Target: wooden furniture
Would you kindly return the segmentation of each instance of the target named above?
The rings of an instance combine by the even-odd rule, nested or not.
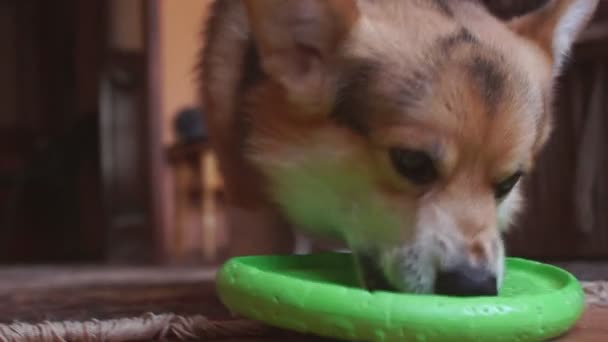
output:
[[[158,37],[157,2],[140,0],[124,1],[104,1],[109,24],[105,27],[104,66],[100,80],[100,154],[101,180],[103,187],[104,221],[103,236],[105,261],[119,263],[152,263],[164,260],[163,182],[164,152],[161,140],[161,122],[158,100],[159,96],[158,63],[159,46]]]
[[[222,209],[222,180],[218,172],[215,159],[206,141],[200,141],[172,146],[168,151],[168,158],[174,174],[175,204],[171,239],[170,258],[177,262],[186,260],[201,261],[205,263],[212,263],[218,261],[222,240],[221,234],[225,233]],[[192,216],[196,217],[193,221]]]
[[[99,175],[98,104],[99,73],[102,67],[104,34],[103,17],[104,0],[92,0],[85,3],[73,0],[64,0],[55,2],[6,0],[0,3],[0,263],[81,260],[100,260],[103,256],[103,230]]]
[[[157,48],[155,10],[156,1],[61,0],[56,2],[7,0],[0,3],[0,145],[0,263],[21,262],[51,262],[74,261],[152,262],[162,259],[162,221],[161,190],[155,187],[163,180],[160,171],[164,156],[159,137],[160,115],[157,111],[154,54]],[[119,38],[127,36],[123,31],[136,32],[136,44],[121,44]]]

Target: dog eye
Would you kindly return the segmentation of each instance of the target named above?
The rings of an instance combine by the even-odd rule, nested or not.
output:
[[[519,171],[517,172],[501,182],[495,185],[494,189],[496,198],[502,198],[506,196],[513,188],[515,186],[522,176],[522,172]]]
[[[436,180],[438,176],[438,174],[432,159],[426,152],[410,150],[406,149],[394,148],[389,150],[390,158],[394,167],[400,174],[408,179],[412,182],[421,185],[430,183]]]

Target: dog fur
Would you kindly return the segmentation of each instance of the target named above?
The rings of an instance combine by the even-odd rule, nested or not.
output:
[[[465,264],[493,275],[501,285],[505,252],[501,237],[522,205],[519,175],[528,175],[551,130],[551,110],[554,84],[572,44],[595,10],[598,0],[553,0],[539,10],[507,22],[494,18],[478,1],[468,0],[221,0],[215,3],[207,27],[200,67],[202,101],[212,140],[225,181],[233,232],[241,253],[256,253],[255,245],[290,246],[286,224],[314,234],[342,238],[358,258],[363,283],[370,288],[387,287],[409,292],[428,293],[434,290],[437,273]]]

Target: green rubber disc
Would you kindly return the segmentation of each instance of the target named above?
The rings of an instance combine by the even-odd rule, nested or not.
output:
[[[455,297],[393,293],[380,291],[372,292],[358,288],[352,259],[349,254],[335,253],[325,253],[302,256],[267,256],[234,258],[226,263],[218,273],[217,284],[220,298],[229,309],[244,316],[278,327],[337,339],[363,341],[456,341],[543,341],[560,336],[569,330],[579,318],[584,308],[584,294],[578,281],[566,271],[549,265],[515,258],[508,258],[504,283],[498,297]]]

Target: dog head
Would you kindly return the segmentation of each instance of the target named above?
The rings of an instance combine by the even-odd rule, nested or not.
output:
[[[339,235],[346,241],[358,259],[363,282],[370,288],[388,288],[411,292],[462,295],[495,294],[502,283],[504,256],[501,235],[520,206],[520,179],[531,171],[535,158],[549,136],[553,83],[575,38],[590,18],[598,1],[584,0],[553,0],[539,10],[505,23],[495,18],[475,1],[331,0],[249,0],[246,5],[260,66],[265,76],[248,93],[245,107],[251,120],[250,157],[269,179],[269,190],[294,224],[312,231]]]

